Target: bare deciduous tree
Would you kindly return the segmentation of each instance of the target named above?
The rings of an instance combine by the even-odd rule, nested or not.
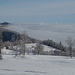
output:
[[[35,50],[36,54],[43,54],[44,46],[40,43],[36,43]]]
[[[0,28],[0,59],[2,59],[1,51],[2,45],[3,41],[2,43],[2,28]]]
[[[21,38],[20,42],[21,46],[20,44],[21,50],[21,54],[24,55],[25,55],[26,47],[25,42],[26,44],[26,33],[24,33],[20,35]]]
[[[21,56],[24,57],[26,49],[25,42],[26,44],[26,33],[22,33],[24,34],[20,34],[20,38],[19,40],[18,37],[19,39],[18,35],[15,42],[16,45],[16,48],[14,49],[15,55],[15,57],[19,55],[19,56],[23,55]],[[13,36],[13,38],[14,38],[14,37]]]
[[[73,39],[73,38],[69,36],[69,38],[68,36],[66,42],[68,46],[69,55],[72,59],[73,52],[73,49],[75,45],[75,39]]]

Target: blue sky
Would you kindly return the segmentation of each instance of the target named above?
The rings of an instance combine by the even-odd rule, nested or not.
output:
[[[75,23],[75,0],[0,0],[0,22],[4,22],[5,21],[15,23]]]

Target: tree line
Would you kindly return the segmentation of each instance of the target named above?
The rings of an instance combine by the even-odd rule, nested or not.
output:
[[[44,40],[43,43],[45,45],[50,46],[59,50],[64,51],[65,51],[65,48],[67,47],[63,46],[63,45],[60,40],[60,43],[57,43],[52,40],[47,39],[49,40]]]

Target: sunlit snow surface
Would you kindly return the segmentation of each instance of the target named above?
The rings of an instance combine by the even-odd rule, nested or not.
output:
[[[13,54],[12,56],[8,55],[4,55],[3,58],[3,60],[0,60],[0,75],[75,75],[75,58],[69,59],[71,58],[66,57],[56,56],[50,56],[36,55],[26,55],[25,58],[21,58],[19,57],[17,58],[13,58]]]
[[[14,24],[7,27],[7,29],[10,29],[15,31],[20,32],[26,31],[28,35],[34,38],[43,40],[46,39],[51,39],[57,42],[63,41],[61,42],[65,43],[66,38],[69,36],[75,37],[75,24],[66,24],[62,23],[64,24],[60,23],[28,23],[26,24]]]
[[[0,75],[75,75],[75,57],[71,58],[62,56],[57,56],[43,55],[25,55],[25,57],[24,58],[20,57],[18,57],[14,58],[14,55],[8,55],[7,53],[11,53],[10,52],[9,50],[6,51],[6,50],[2,52],[6,52],[5,53],[7,54],[5,55],[3,55],[3,59],[1,60],[0,61]]]

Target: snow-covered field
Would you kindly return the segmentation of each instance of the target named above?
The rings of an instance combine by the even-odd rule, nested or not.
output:
[[[75,75],[75,58],[70,59],[69,57],[57,56],[43,55],[25,55],[25,58],[18,57],[14,58],[14,55],[3,55],[3,59],[1,60],[0,61],[0,75]],[[11,51],[6,50],[9,52]]]
[[[75,33],[74,35],[75,29],[75,24],[71,24],[57,23],[28,23],[26,24],[14,24],[7,27],[7,29],[10,29],[15,31],[20,32],[26,31],[28,35],[34,38],[44,40],[44,39],[48,40],[46,39],[51,39],[57,42],[63,41],[61,42],[65,43],[65,41],[69,35],[70,36],[75,37]]]

